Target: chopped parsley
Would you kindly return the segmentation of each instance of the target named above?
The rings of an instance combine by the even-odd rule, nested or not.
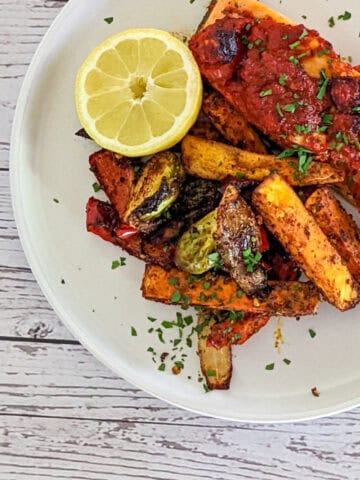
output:
[[[294,144],[293,148],[286,149],[276,157],[280,159],[283,158],[287,158],[291,157],[296,154],[299,160],[298,169],[300,173],[304,174],[313,160],[312,153],[311,151],[303,147]]]
[[[311,338],[314,338],[316,336],[316,332],[312,329],[309,329],[309,334]]]
[[[165,363],[161,363],[159,367],[158,368],[159,371],[165,371],[166,365]]]
[[[265,370],[269,370],[269,371],[274,369],[275,364],[273,363],[271,363],[265,366]]]
[[[259,95],[261,98],[272,95],[273,91],[272,93],[272,89],[267,89],[269,90],[261,91],[259,94]]]
[[[327,75],[324,69],[321,69],[320,73],[319,90],[316,98],[319,100],[321,100],[324,98],[328,84],[330,80],[330,79]]]
[[[300,62],[299,61],[296,57],[292,55],[292,56],[289,57],[289,61],[295,65],[297,65],[295,66],[299,65]]]
[[[301,101],[299,102],[295,102],[291,104],[284,105],[282,108],[285,112],[294,113],[298,107],[303,105],[303,102]]]
[[[205,393],[209,393],[210,389],[209,391],[209,388],[207,384],[203,384],[203,388]]]
[[[343,21],[349,20],[352,16],[352,14],[350,12],[346,11],[345,10],[344,14],[342,14],[338,16],[338,20],[345,20]]]
[[[172,295],[170,300],[172,304],[173,303],[176,303],[180,301],[182,296],[181,295],[181,294],[179,290],[175,290]]]
[[[311,132],[311,126],[308,124],[301,125],[296,124],[294,127],[295,131],[300,134],[307,134]]]
[[[216,371],[214,370],[209,370],[207,371],[206,372],[206,376],[211,377],[216,376]]]
[[[254,255],[250,247],[245,250],[242,253],[247,272],[252,273],[254,270],[255,265],[261,260],[262,256],[262,255],[259,251]]]
[[[289,44],[289,48],[292,50],[296,48],[301,44],[300,40],[298,40],[296,41],[291,44]]]
[[[96,182],[95,181],[92,185],[92,187],[95,193],[99,192],[102,189],[101,185]]]
[[[179,284],[179,279],[176,277],[171,277],[170,279],[169,277],[168,283],[170,286],[174,286]]]
[[[218,252],[214,252],[208,255],[208,259],[212,262],[215,269],[221,269],[222,265],[222,263],[220,255]]]
[[[108,24],[109,24],[113,23],[114,19],[114,17],[108,17],[104,18],[104,21]]]
[[[131,327],[131,336],[137,336],[137,332],[135,328],[133,327]]]
[[[352,110],[353,113],[359,113],[360,115],[360,106],[355,106],[357,107],[353,107]]]
[[[278,81],[279,85],[284,86],[285,86],[287,78],[287,76],[284,72],[283,74],[281,74]]]
[[[291,364],[291,360],[290,360],[286,358],[284,358],[283,361],[286,365],[290,365]]]
[[[126,258],[124,257],[120,257],[119,260],[114,260],[112,263],[111,269],[113,270],[126,265]]]
[[[335,25],[335,21],[333,16],[331,16],[328,20],[328,24],[330,28],[334,27]]]
[[[53,198],[53,202],[58,204],[59,202],[60,201],[56,198]]]
[[[277,102],[276,107],[276,109],[280,117],[283,118],[284,116],[284,114],[283,113],[280,105],[279,102]]]
[[[322,49],[324,50],[320,50],[317,52],[317,56],[320,57],[325,56],[323,55],[328,55],[332,52],[331,51],[330,49]]]

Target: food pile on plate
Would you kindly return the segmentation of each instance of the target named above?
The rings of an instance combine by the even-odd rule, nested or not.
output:
[[[198,349],[203,373],[210,389],[229,389],[232,368],[231,347],[242,343],[265,326],[271,316],[278,315],[294,317],[315,314],[321,298],[342,312],[355,307],[359,300],[360,256],[360,236],[358,227],[339,201],[339,194],[355,206],[360,207],[360,73],[336,54],[331,45],[315,31],[290,22],[256,1],[218,0],[187,47],[167,33],[156,30],[130,30],[114,36],[94,50],[79,71],[76,87],[76,106],[85,133],[104,148],[90,156],[90,168],[110,202],[105,202],[92,197],[87,203],[87,229],[145,262],[142,293],[145,298],[167,304],[195,306],[198,312]],[[304,273],[307,281],[299,280]]]

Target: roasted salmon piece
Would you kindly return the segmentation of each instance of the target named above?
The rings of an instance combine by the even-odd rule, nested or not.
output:
[[[289,156],[297,154],[303,158],[330,161],[334,164],[346,165],[348,176],[360,171],[360,72],[336,54],[330,43],[320,36],[317,31],[293,24],[266,7],[253,0],[217,0],[204,27],[191,38],[189,44],[204,78],[234,106],[253,125],[289,152]]]

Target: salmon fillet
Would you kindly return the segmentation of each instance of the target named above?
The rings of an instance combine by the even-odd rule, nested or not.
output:
[[[256,127],[292,155],[296,154],[328,162],[346,169],[347,177],[351,177],[351,187],[360,207],[360,73],[336,53],[330,43],[321,37],[317,31],[293,23],[255,0],[218,0],[213,7],[204,25],[191,39],[189,44],[204,78]]]

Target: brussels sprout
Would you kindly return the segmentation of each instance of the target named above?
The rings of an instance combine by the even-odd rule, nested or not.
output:
[[[147,223],[150,223],[157,219],[172,205],[178,196],[181,185],[185,177],[185,173],[180,160],[173,152],[163,152],[153,156],[144,166],[135,186],[133,195],[129,203],[125,217],[127,222],[134,227],[145,231],[149,230]]]
[[[214,266],[216,262],[211,254],[216,251],[216,244],[213,235],[217,228],[216,221],[217,210],[215,209],[190,227],[182,236],[178,241],[175,252],[175,263],[179,268],[192,274],[201,274],[209,270]]]

